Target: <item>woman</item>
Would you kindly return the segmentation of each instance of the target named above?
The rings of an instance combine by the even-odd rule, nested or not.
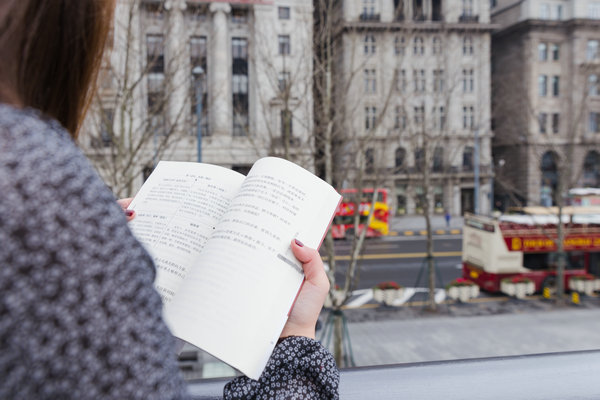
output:
[[[163,399],[186,398],[186,387],[178,372],[174,350],[174,340],[161,318],[161,301],[153,287],[154,267],[148,254],[130,233],[123,211],[73,142],[93,92],[90,88],[95,80],[115,1],[87,0],[1,0],[0,9],[0,374],[0,399]],[[314,340],[314,327],[329,286],[318,253],[294,241],[291,245],[297,258],[303,263],[306,281],[280,340],[261,378],[257,382],[241,376],[225,387],[225,398],[337,398],[338,373],[331,355]]]

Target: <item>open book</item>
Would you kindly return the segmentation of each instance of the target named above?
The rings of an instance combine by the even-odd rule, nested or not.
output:
[[[290,242],[294,237],[313,249],[319,247],[341,197],[331,186],[303,168],[283,159],[269,157],[258,160],[246,176],[220,166],[187,162],[160,162],[128,208],[136,210],[136,217],[130,224],[134,233],[154,258],[157,269],[155,285],[164,302],[164,317],[174,335],[206,351],[254,379],[258,379],[268,361],[304,278],[301,265],[291,251]]]

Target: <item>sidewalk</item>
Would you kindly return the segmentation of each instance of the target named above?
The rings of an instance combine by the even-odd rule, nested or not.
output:
[[[395,216],[391,218],[390,229],[390,235],[395,236],[407,236],[426,235],[426,223],[424,215],[406,215],[404,216]],[[457,234],[461,234],[463,225],[463,216],[453,216],[451,217],[449,226],[447,226],[444,215],[433,215],[431,218],[431,224],[434,235]]]

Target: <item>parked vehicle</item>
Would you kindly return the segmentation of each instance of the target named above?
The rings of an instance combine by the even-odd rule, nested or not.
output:
[[[520,276],[531,279],[534,283],[537,292],[543,292],[544,288],[554,289],[556,285],[557,250],[558,222],[556,207],[525,207],[517,210],[518,214],[500,215],[494,218],[470,214],[464,216],[463,243],[463,276],[477,283],[481,289],[491,293],[500,291],[500,281],[505,278]],[[590,273],[600,277],[600,207],[563,207],[564,247],[566,262],[564,277],[564,287],[568,290],[570,277]]]
[[[332,236],[337,239],[349,237],[355,233],[354,219],[356,211],[360,214],[358,234],[364,229],[367,223],[367,230],[366,237],[373,237],[389,235],[389,217],[388,190],[383,188],[376,189],[376,195],[372,219],[369,214],[373,197],[374,188],[364,188],[360,194],[360,197],[357,189],[341,189],[339,191],[343,198],[338,207],[332,223]]]

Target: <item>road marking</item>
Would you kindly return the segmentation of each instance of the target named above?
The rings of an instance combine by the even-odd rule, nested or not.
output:
[[[419,231],[420,235],[427,235],[427,230],[421,230]]]
[[[435,233],[438,234],[445,234],[445,230],[436,230]]]
[[[453,229],[449,231],[451,232],[449,233],[454,234],[459,234],[462,232],[458,229]]]
[[[412,231],[404,231],[404,235],[407,236],[413,236],[414,234],[414,232]]]
[[[389,236],[398,236],[398,232],[394,231],[390,231],[388,235]]]
[[[345,305],[349,308],[356,308],[361,306],[367,303],[373,299],[373,289],[359,289],[361,290],[356,290],[352,292],[352,296],[358,295],[358,297],[349,302]]]
[[[377,254],[367,254],[359,256],[358,259],[363,260],[390,259],[418,258],[422,258],[427,256],[427,253],[423,252],[418,253],[399,253]],[[434,257],[456,257],[462,255],[462,251],[448,251],[444,252],[434,252]],[[334,257],[337,261],[347,261],[351,259],[351,255],[342,255]],[[323,259],[327,259],[324,255]]]

